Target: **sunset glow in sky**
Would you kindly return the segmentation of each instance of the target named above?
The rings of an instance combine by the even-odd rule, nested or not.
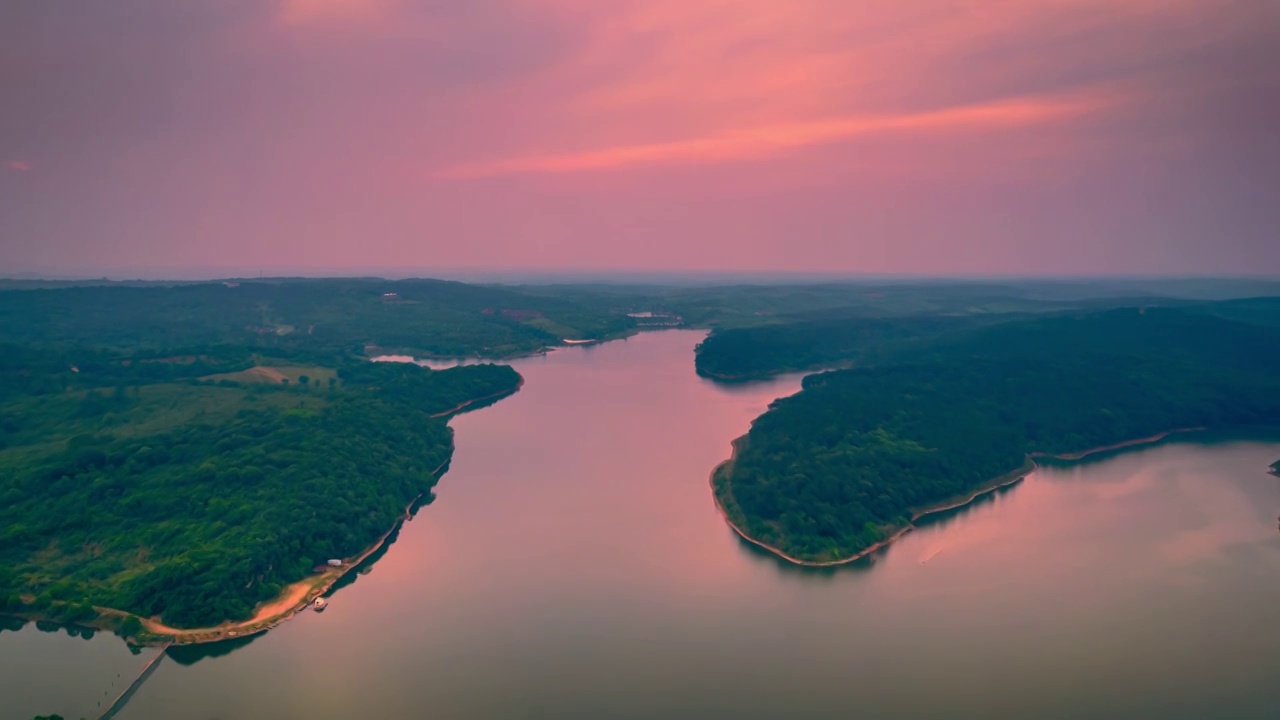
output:
[[[452,2],[396,0],[228,0],[217,2],[20,0],[0,4],[0,272],[164,274],[199,269],[277,272],[455,268],[788,271],[933,274],[1082,273],[1280,273],[1280,2],[1261,0],[478,0]]]

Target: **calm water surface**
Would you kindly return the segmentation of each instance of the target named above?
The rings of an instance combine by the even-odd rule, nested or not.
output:
[[[336,593],[325,614],[310,613],[246,644],[167,659],[120,716],[125,720],[296,718],[821,718],[854,717],[1043,718],[1275,718],[1280,711],[1280,649],[1275,629],[1280,613],[1280,481],[1264,471],[1280,454],[1278,442],[1176,443],[1038,471],[1022,484],[925,526],[868,563],[832,571],[800,571],[744,545],[722,523],[710,498],[707,475],[771,399],[798,390],[798,376],[728,390],[696,378],[691,357],[698,332],[671,331],[517,361],[525,388],[496,405],[455,419],[457,454],[433,504],[421,510],[370,572]],[[27,628],[0,634],[0,717],[26,720],[37,711],[91,716],[98,702],[108,703],[153,650],[135,657],[110,634],[87,640]]]

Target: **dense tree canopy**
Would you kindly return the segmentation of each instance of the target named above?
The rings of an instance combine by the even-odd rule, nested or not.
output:
[[[1205,314],[1168,309],[1132,309],[1018,321],[942,335],[922,345],[898,350],[870,366],[808,376],[799,394],[778,401],[754,423],[732,466],[717,476],[716,492],[732,518],[752,535],[805,560],[828,560],[855,554],[910,521],[913,512],[967,493],[1023,464],[1027,453],[1071,453],[1181,428],[1280,423],[1280,331]]]
[[[345,376],[360,379],[339,386],[309,386],[168,383],[11,398],[0,416],[22,419],[6,432],[0,454],[0,599],[29,594],[39,603],[90,603],[162,618],[167,624],[191,627],[247,617],[255,604],[278,595],[283,585],[301,579],[329,558],[354,556],[389,529],[413,498],[430,491],[452,450],[451,429],[432,415],[468,400],[513,392],[521,379],[509,366],[477,365],[434,371],[407,364],[385,367],[367,363],[342,369]]]
[[[522,380],[511,366],[489,364],[462,366],[446,371],[423,372],[418,366],[407,363],[365,363],[350,363],[339,369],[338,375],[348,387],[357,388],[375,395],[386,402],[405,405],[430,414],[446,413],[468,402],[514,391]]]
[[[1133,297],[1095,297],[1051,302],[987,290],[982,295],[950,288],[950,294],[905,285],[890,294],[902,304],[891,307],[877,307],[864,302],[846,307],[771,316],[748,325],[719,325],[697,349],[696,366],[700,375],[726,381],[757,379],[784,372],[820,369],[883,361],[886,355],[924,350],[934,339],[946,333],[958,338],[958,330],[1008,323],[1036,315],[1056,314],[1068,309],[1083,313],[1135,306]],[[1268,327],[1280,327],[1280,302],[1274,296],[1214,302],[1196,302],[1173,298],[1143,298],[1142,307],[1179,307],[1191,316],[1208,316]]]
[[[726,329],[713,332],[697,349],[695,363],[699,374],[719,380],[742,380],[760,378],[782,372],[818,369],[872,359],[876,354],[907,341],[994,320],[983,316],[926,316],[900,318],[848,318],[805,320],[780,324]]]

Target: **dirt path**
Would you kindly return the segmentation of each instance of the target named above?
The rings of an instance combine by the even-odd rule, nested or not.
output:
[[[151,633],[172,636],[178,644],[189,642],[189,638],[211,635],[219,638],[253,633],[265,628],[256,627],[262,624],[282,620],[303,608],[345,573],[339,572],[330,580],[331,571],[320,575],[315,575],[287,586],[278,598],[260,606],[252,617],[247,620],[203,628],[189,629],[177,628],[163,624],[158,618],[141,618],[142,625]]]

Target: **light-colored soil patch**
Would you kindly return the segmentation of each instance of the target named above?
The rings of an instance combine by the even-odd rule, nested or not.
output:
[[[243,372],[246,375],[257,377],[272,382],[281,383],[287,379],[284,374],[275,368],[258,366]]]
[[[141,619],[146,630],[157,634],[173,636],[177,638],[208,635],[227,636],[238,631],[254,632],[253,627],[281,619],[295,612],[310,601],[309,595],[313,597],[321,593],[313,592],[323,586],[327,586],[326,581],[331,575],[336,577],[342,575],[341,568],[301,580],[288,586],[276,599],[259,606],[252,617],[243,621],[196,629],[182,629],[166,625],[157,618]]]
[[[204,355],[183,355],[179,356],[172,356],[160,358],[145,358],[138,361],[147,365],[149,363],[172,364],[191,364],[199,360],[208,360],[208,356]]]
[[[166,625],[158,618],[140,618],[146,630],[176,644],[194,644],[214,642],[232,637],[252,635],[269,629],[291,618],[311,605],[315,599],[329,590],[336,582],[384,545],[393,533],[410,514],[411,509],[421,496],[417,496],[407,507],[401,519],[372,545],[357,556],[345,559],[341,567],[331,568],[287,586],[277,598],[259,606],[251,618],[243,621],[222,623],[216,626],[182,629]]]
[[[333,368],[313,366],[275,365],[259,365],[243,371],[211,375],[201,379],[214,381],[227,380],[243,383],[268,383],[279,384],[287,382],[292,385],[301,385],[301,377],[307,377],[310,385],[314,386],[327,387],[329,380],[338,376]]]

